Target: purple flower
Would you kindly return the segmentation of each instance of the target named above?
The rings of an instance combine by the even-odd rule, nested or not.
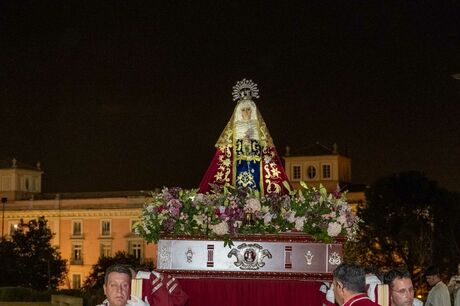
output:
[[[163,226],[165,231],[168,232],[172,231],[174,229],[175,223],[176,222],[175,219],[170,218],[166,219],[163,223]]]
[[[169,208],[169,212],[170,212],[172,216],[178,216],[180,213],[180,209],[182,208],[182,204],[179,200],[175,199],[171,199],[167,204],[167,205]]]
[[[169,211],[172,216],[174,216],[174,217],[179,215],[180,213],[180,208],[173,206],[169,208]]]
[[[169,188],[169,192],[173,198],[179,198],[179,194],[182,189],[179,187],[171,187],[173,188]]]
[[[170,199],[172,200],[168,201],[167,206],[170,207],[175,207],[180,208],[182,207],[182,203],[179,200],[175,199]]]
[[[164,188],[162,191],[162,196],[165,202],[169,202],[171,199],[175,199],[179,198],[179,194],[181,190],[181,188],[177,187],[173,187],[171,188]]]
[[[333,195],[336,199],[340,199],[342,196],[342,194],[339,188],[338,188],[333,192]]]

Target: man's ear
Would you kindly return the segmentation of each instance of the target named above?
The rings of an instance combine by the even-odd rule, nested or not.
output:
[[[344,287],[342,282],[338,281],[335,283],[337,284],[337,288],[342,291],[343,291]]]

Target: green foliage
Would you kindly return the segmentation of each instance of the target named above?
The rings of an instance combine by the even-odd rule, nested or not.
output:
[[[123,264],[136,268],[145,270],[149,270],[153,269],[153,262],[147,262],[141,265],[140,259],[136,257],[125,252],[118,252],[112,257],[100,257],[95,265],[92,266],[92,269],[88,277],[84,282],[83,287],[84,291],[101,289],[103,287],[104,281],[105,272],[108,267],[115,264]]]
[[[0,279],[0,285],[17,286],[21,286],[31,288],[38,290],[50,290],[54,289],[61,283],[67,272],[66,261],[62,259],[56,248],[51,246],[51,240],[53,235],[47,225],[47,221],[43,216],[36,220],[31,220],[25,224],[22,219],[16,231],[12,236],[12,241],[2,241],[0,244],[0,262],[1,270],[6,272]]]
[[[0,271],[1,269],[0,278],[0,286],[13,286],[18,284],[18,273],[17,275],[18,265],[16,255],[16,245],[12,242],[6,240],[0,241]]]
[[[375,266],[385,269],[396,266],[405,266],[411,271],[419,286],[424,283],[422,276],[423,268],[430,264],[435,263],[446,269],[446,263],[453,260],[460,255],[458,251],[458,241],[453,227],[459,220],[458,206],[460,202],[451,202],[455,197],[419,172],[412,171],[393,175],[377,180],[366,192],[366,205],[358,210],[358,216],[365,222],[360,228],[357,243],[347,243],[346,248],[347,259],[352,259],[366,265]]]
[[[103,301],[104,301],[106,297],[102,288],[98,289],[87,289],[82,292],[83,301],[85,306],[93,306],[98,305]]]
[[[75,297],[82,297],[82,291],[79,289],[60,289],[56,291],[56,294],[61,295],[65,295]]]
[[[30,288],[18,287],[0,287],[0,301],[51,301],[51,295],[47,292],[41,292],[34,290]]]

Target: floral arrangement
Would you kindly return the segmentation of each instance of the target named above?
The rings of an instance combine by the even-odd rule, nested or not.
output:
[[[165,188],[159,193],[152,193],[152,198],[147,201],[142,211],[141,219],[136,228],[136,232],[141,235],[149,242],[157,242],[163,236],[181,236],[185,235],[198,236],[220,237],[230,246],[232,238],[240,234],[276,234],[288,232],[302,232],[313,236],[316,240],[328,243],[338,236],[344,236],[352,240],[356,234],[360,220],[352,212],[346,200],[346,194],[338,190],[328,194],[324,187],[316,188],[310,187],[301,181],[301,190],[293,191],[288,195],[269,194],[261,197],[257,192],[249,192],[228,186],[221,188],[215,187],[213,191],[205,194],[199,193],[195,190],[187,190],[176,187],[172,188]]]

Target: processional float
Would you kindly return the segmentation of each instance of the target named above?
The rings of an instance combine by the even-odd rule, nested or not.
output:
[[[300,190],[292,190],[275,146],[265,123],[254,101],[260,95],[257,85],[250,80],[242,79],[233,88],[233,100],[237,101],[232,115],[216,143],[216,152],[197,190],[186,190],[179,188],[164,188],[161,193],[152,194],[152,199],[145,204],[137,231],[149,242],[157,243],[157,271],[180,277],[215,278],[259,278],[266,279],[331,280],[332,271],[342,262],[344,241],[356,233],[357,220],[346,201],[345,194],[338,191],[329,194],[323,187],[311,188],[302,182]]]

